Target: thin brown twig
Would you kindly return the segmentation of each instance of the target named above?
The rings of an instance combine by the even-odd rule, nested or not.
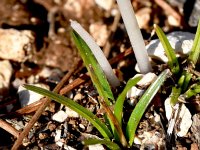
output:
[[[157,4],[158,5],[166,12],[169,14],[170,14],[177,20],[180,25],[181,23],[183,20],[183,19],[182,15],[173,9],[166,1],[162,0],[154,0]]]
[[[20,133],[19,131],[18,131],[11,125],[5,121],[1,119],[0,120],[0,128],[1,128],[5,130],[17,138],[19,137]]]
[[[111,47],[110,39],[114,38],[113,37],[113,33],[114,34],[116,30],[121,17],[120,13],[118,12],[115,16],[114,21],[108,34],[109,39],[107,41],[103,49],[104,54],[107,58],[109,56]]]
[[[17,139],[14,144],[12,148],[12,150],[15,150],[19,149],[20,145],[21,145],[24,138],[25,137],[26,137],[31,129],[35,123],[39,118],[46,107],[50,104],[51,100],[48,98],[44,98],[43,102],[42,104],[33,116],[32,118],[27,125],[23,131],[22,131]],[[67,81],[68,81],[71,76],[75,71],[77,67],[76,63],[75,65],[76,66],[69,70],[69,71],[62,79],[57,85],[54,89],[53,92],[58,93],[59,91],[66,82]]]

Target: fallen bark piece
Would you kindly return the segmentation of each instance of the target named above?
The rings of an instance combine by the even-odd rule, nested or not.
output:
[[[34,42],[35,40],[33,36],[31,31],[27,30],[20,31],[13,29],[0,29],[0,58],[5,59],[14,60],[12,61],[22,62],[26,60],[29,54],[34,51]]]

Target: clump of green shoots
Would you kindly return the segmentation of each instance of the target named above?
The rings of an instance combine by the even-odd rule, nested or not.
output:
[[[121,94],[115,99],[110,87],[108,81],[104,72],[98,61],[89,47],[77,32],[74,29],[72,32],[72,36],[78,49],[80,54],[94,84],[99,94],[98,100],[101,105],[104,109],[106,113],[105,114],[107,119],[103,121],[94,114],[82,106],[72,100],[68,98],[47,90],[37,87],[30,85],[23,85],[28,89],[48,97],[56,101],[65,105],[78,113],[89,121],[94,125],[103,137],[102,139],[87,139],[82,142],[86,145],[93,144],[102,144],[106,146],[110,149],[132,148],[136,130],[136,129],[146,109],[152,100],[153,98],[160,88],[169,74],[169,70],[167,69],[163,71],[153,83],[149,87],[140,99],[132,112],[127,124],[123,122],[123,107],[126,96],[126,94],[130,88],[137,84],[137,83],[141,78],[141,76],[135,77],[129,80]],[[114,105],[114,111],[111,110],[109,106]]]
[[[111,149],[132,148],[136,130],[136,129],[147,107],[165,80],[169,75],[170,71],[167,69],[162,72],[158,77],[149,87],[140,99],[133,110],[126,125],[123,121],[123,106],[127,91],[133,86],[137,84],[141,77],[135,77],[129,80],[121,94],[115,99],[108,82],[105,74],[102,68],[91,50],[85,42],[79,35],[76,31],[72,30],[72,35],[80,54],[94,84],[99,94],[99,102],[105,110],[106,114],[107,120],[102,121],[94,114],[82,106],[72,100],[68,98],[47,90],[37,87],[30,85],[23,85],[28,89],[34,91],[38,93],[46,96],[56,101],[65,105],[78,113],[92,123],[95,128],[99,131],[103,138],[101,139],[87,139],[82,142],[86,145],[93,144],[102,144],[106,146]],[[187,67],[182,68],[177,59],[174,52],[162,30],[155,24],[155,29],[158,36],[166,52],[168,59],[168,65],[170,69],[172,74],[178,79],[176,86],[172,87],[171,100],[172,105],[175,105],[181,97],[187,99],[200,93],[200,81],[198,80],[192,85],[189,84],[193,76],[197,76],[194,70],[199,58],[200,48],[199,41],[200,43],[200,24],[199,22],[193,46],[187,60]],[[109,106],[114,105],[114,111],[111,110]]]
[[[72,21],[71,23],[73,29],[72,36],[78,49],[80,54],[94,84],[99,94],[99,98],[98,99],[101,106],[105,109],[107,120],[102,121],[94,114],[82,106],[70,99],[50,91],[29,85],[23,85],[29,90],[31,90],[48,97],[56,101],[65,105],[78,113],[89,121],[94,125],[103,137],[102,139],[88,139],[83,141],[84,144],[103,144],[110,149],[131,148],[134,140],[136,129],[146,109],[162,85],[169,74],[169,70],[167,69],[163,71],[153,83],[146,91],[141,98],[132,112],[127,124],[123,122],[123,107],[126,96],[127,91],[132,87],[137,84],[141,77],[135,77],[129,80],[121,94],[115,99],[110,86],[115,87],[119,85],[119,82],[116,77],[113,73],[111,68],[104,56],[103,57],[102,52],[98,46],[94,42],[94,41],[87,32],[84,31],[80,25]],[[140,31],[137,24],[134,26],[136,34],[138,35],[131,35],[130,25],[127,30],[129,34],[129,36],[134,37],[137,42],[136,43],[131,40],[134,49],[135,53],[141,72],[144,73],[151,71],[151,66],[149,62]],[[129,2],[127,0],[123,2],[125,2],[129,8],[126,9],[132,9]],[[114,105],[114,111],[110,110],[110,105]],[[137,23],[135,16],[133,23]],[[136,45],[140,42],[139,46]],[[134,17],[133,9],[132,13]],[[126,18],[124,21],[126,22]]]
[[[172,87],[171,96],[170,94],[171,101],[171,105],[173,106],[179,101],[185,101],[190,98],[190,97],[195,96],[199,93],[200,93],[200,81],[198,80],[199,76],[195,71],[195,67],[199,59],[200,47],[200,21],[199,21],[194,41],[193,46],[189,54],[187,59],[184,64],[179,63],[174,51],[161,28],[156,25],[154,25],[154,27],[159,38],[162,44],[168,59],[168,65],[173,75],[175,83],[175,86]]]

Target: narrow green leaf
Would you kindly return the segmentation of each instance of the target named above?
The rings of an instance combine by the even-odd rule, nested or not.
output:
[[[112,136],[112,134],[105,124],[96,116],[91,112],[82,106],[72,100],[68,98],[55,93],[42,88],[30,85],[24,85],[25,88],[29,90],[33,91],[37,93],[48,97],[60,103],[65,105],[71,109],[75,111],[80,115],[85,118],[93,124],[93,126],[97,128],[97,129],[102,135],[105,139],[109,140]]]
[[[101,94],[99,88],[100,87],[104,88],[103,89],[104,94],[108,96],[107,97],[114,101],[114,97],[111,90],[110,86],[103,71],[97,61],[90,49],[80,36],[73,30],[72,32],[72,36],[77,47],[85,65],[89,73],[91,74],[91,70],[90,70],[89,66],[93,66],[92,67],[94,71],[95,76],[97,77],[100,82],[101,86],[97,85],[94,81],[93,77],[91,77],[93,83],[97,89],[97,91]],[[105,102],[109,105],[111,105],[112,104],[108,101]],[[99,95],[102,96],[104,95]]]
[[[113,113],[110,109],[105,103],[103,100],[100,102],[104,109],[108,117],[109,123],[110,121],[111,128],[114,134],[114,138],[116,141],[120,141],[120,143],[121,143],[123,147],[128,147],[128,144],[123,132],[121,127],[118,121]]]
[[[187,71],[183,71],[183,73],[182,73],[185,77],[184,81],[182,85],[182,90],[181,91],[182,93],[186,91],[188,88],[188,86],[192,77],[192,74],[191,73]]]
[[[99,101],[101,105],[104,109],[108,118],[108,120],[110,124],[111,128],[114,134],[115,133],[116,133],[114,137],[117,141],[120,141],[123,146],[126,147],[128,146],[128,144],[125,138],[124,134],[120,125],[118,121],[113,113],[110,109],[108,105],[104,102],[106,102],[105,99],[107,98],[104,94],[102,90],[103,90],[102,87],[96,87],[98,88],[100,93],[102,93],[101,95],[105,96],[103,97],[101,97],[100,96]],[[94,71],[91,65],[90,67],[89,65],[91,73],[91,77],[93,77],[94,81],[97,85],[98,86],[100,86],[100,82],[96,76],[94,75]]]
[[[184,97],[187,99],[200,93],[200,83],[196,84],[194,84],[188,89],[190,90],[188,90],[184,93]]]
[[[143,77],[140,76],[136,76],[138,77],[135,77],[129,80],[126,85],[124,89],[120,95],[119,95],[115,104],[114,111],[114,113],[116,117],[120,124],[121,126],[122,124],[122,117],[123,107],[124,101],[126,97],[126,95],[128,91],[129,90],[134,86],[136,85],[138,81]]]
[[[170,102],[173,107],[178,101],[178,97],[180,96],[181,92],[181,88],[179,87],[172,87],[172,91],[170,95],[170,99],[171,97]]]
[[[194,41],[193,46],[190,53],[188,58],[189,60],[192,64],[195,69],[195,66],[199,58],[200,48],[200,43],[199,45],[200,41],[200,21],[199,21],[195,37]]]
[[[161,42],[166,54],[166,55],[168,59],[168,64],[170,69],[173,74],[175,74],[179,73],[180,69],[179,65],[178,60],[174,51],[174,50],[171,46],[166,36],[162,30],[158,25],[154,25],[154,27],[158,37],[159,37],[160,41]]]
[[[143,95],[135,107],[131,115],[127,124],[126,130],[126,134],[129,141],[129,145],[132,146],[134,140],[135,134],[136,129],[146,109],[155,95],[158,91],[163,83],[164,83],[165,79],[169,76],[170,71],[167,69],[163,71],[158,77],[150,86]]]
[[[89,138],[91,139],[87,139],[82,142],[84,145],[89,145],[102,144],[109,148],[109,149],[114,150],[120,150],[121,148],[115,143],[111,141],[109,141],[105,139],[99,139]]]
[[[92,80],[94,84],[95,82],[96,87],[98,90],[99,95],[101,96],[108,106],[110,106],[110,103],[106,93],[103,88],[100,81],[99,82],[99,78],[96,76],[93,68],[92,65],[89,64],[88,68],[90,73],[90,75],[93,80]]]
[[[181,75],[181,76],[178,81],[178,86],[172,87],[172,91],[170,95],[170,99],[171,97],[170,102],[173,107],[178,101],[178,99],[181,94],[181,93],[185,92],[188,88],[189,83],[192,77],[192,74],[188,72],[185,70],[184,70]]]

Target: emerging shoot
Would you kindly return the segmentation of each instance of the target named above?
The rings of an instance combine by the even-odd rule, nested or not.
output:
[[[93,54],[97,60],[105,74],[108,80],[112,87],[116,87],[120,85],[120,83],[118,79],[114,73],[107,59],[100,48],[95,42],[94,40],[90,35],[80,24],[75,21],[72,21],[71,19],[71,26],[79,35],[86,43],[91,50]]]
[[[148,58],[148,55],[146,50],[144,41],[136,19],[136,17],[130,1],[131,0],[116,0],[118,4],[120,12],[121,12],[122,18],[124,22],[129,38],[131,42],[132,48],[133,48],[140,72],[145,74],[146,73],[151,72],[152,68]]]

